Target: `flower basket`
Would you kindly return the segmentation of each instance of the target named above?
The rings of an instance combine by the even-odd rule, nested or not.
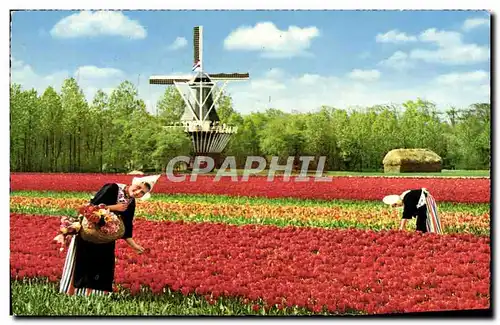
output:
[[[97,244],[102,244],[111,242],[123,237],[125,230],[124,224],[120,217],[106,209],[104,205],[95,206],[89,205],[84,207],[79,211],[82,216],[80,235],[83,240]]]
[[[125,232],[125,227],[123,222],[120,217],[113,213],[103,204],[96,206],[88,204],[79,209],[78,217],[64,216],[60,219],[61,222],[58,235],[53,240],[61,245],[60,252],[69,245],[68,240],[71,236],[79,235],[86,241],[97,244],[102,244],[109,243],[118,239],[122,238]]]

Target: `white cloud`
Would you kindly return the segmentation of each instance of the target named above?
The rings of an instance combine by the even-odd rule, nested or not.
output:
[[[133,39],[142,39],[146,37],[146,30],[138,21],[130,19],[120,12],[114,11],[98,11],[94,12],[88,11],[81,11],[81,12],[73,14],[62,19],[53,27],[50,33],[53,37],[60,38],[65,38],[88,37],[103,35],[110,36],[118,36],[127,37]]]
[[[376,42],[383,43],[397,43],[414,42],[418,40],[415,36],[409,35],[403,32],[399,32],[397,29],[386,32],[385,34],[377,34],[376,37]]]
[[[342,108],[353,106],[370,106],[378,104],[399,104],[419,97],[433,101],[442,109],[451,106],[464,107],[477,102],[489,102],[489,73],[481,70],[464,73],[452,73],[416,80],[411,74],[405,75],[402,79],[386,78],[368,83],[350,79],[349,75],[337,76],[307,73],[298,75],[292,75],[281,69],[274,68],[252,76],[251,80],[238,83],[229,83],[227,90],[233,99],[235,110],[244,114],[254,111],[260,111],[269,107],[278,108],[288,112],[295,110],[304,112],[315,110],[324,105]],[[76,75],[76,70],[80,71],[78,83],[83,90],[88,102],[92,101],[97,90],[101,89],[109,94],[125,79],[137,85],[137,74],[126,73],[117,69],[91,66],[81,67],[70,72],[64,71],[54,71],[46,75],[41,74],[24,62],[12,59],[12,81],[21,84],[24,89],[36,88],[41,94],[50,84],[59,92],[64,78]],[[156,103],[165,90],[164,86],[148,85],[148,74],[141,74],[138,89],[140,98],[145,101],[148,111],[154,113]],[[352,75],[371,75],[366,73],[357,72]]]
[[[437,83],[447,85],[458,85],[471,84],[478,83],[483,85],[485,84],[489,84],[490,80],[490,74],[483,70],[478,70],[476,71],[460,73],[453,73],[443,74],[437,77],[435,80]]]
[[[125,75],[123,71],[113,68],[101,68],[94,66],[83,66],[78,68],[75,72],[75,76],[84,79],[89,79],[93,80],[98,79],[121,78],[124,78]]]
[[[134,78],[130,78],[121,70],[113,68],[90,66],[83,66],[76,69],[72,76],[76,79],[79,85],[82,89],[88,101],[92,102],[94,96],[98,89],[100,89],[109,94],[111,94],[112,90],[118,86],[122,82],[128,79],[129,81],[134,82],[138,79]]]
[[[266,79],[262,78],[264,79],[259,79],[251,80],[250,82],[250,86],[252,90],[262,90],[266,91],[273,90],[282,90],[286,89],[286,86],[280,82],[275,80]]]
[[[457,64],[470,64],[482,62],[489,60],[490,56],[490,51],[489,47],[463,43],[462,34],[452,31],[440,31],[434,28],[431,28],[421,33],[419,39],[423,42],[434,43],[439,47],[433,50],[425,49],[413,49],[409,54],[412,59],[422,60],[426,62],[448,64],[448,65]]]
[[[459,32],[451,31],[440,31],[435,28],[431,28],[422,32],[419,36],[419,40],[423,42],[437,43],[441,47],[450,47],[462,45],[462,36]]]
[[[321,76],[317,74],[305,74],[301,76],[296,80],[301,84],[307,85],[311,85],[318,84],[323,81],[324,81],[322,76]]]
[[[133,82],[138,79],[130,78],[121,70],[113,68],[101,68],[94,66],[83,66],[76,69],[72,72],[64,70],[55,71],[47,75],[43,75],[37,72],[29,65],[19,60],[12,58],[11,78],[13,83],[21,84],[23,89],[28,89],[35,88],[41,96],[48,86],[52,86],[56,91],[60,92],[65,79],[72,77],[76,79],[88,102],[92,102],[94,96],[98,89],[100,89],[110,94],[112,90],[116,88],[120,83],[128,79]]]
[[[170,50],[177,50],[185,47],[186,45],[187,47],[187,42],[186,38],[182,37],[177,37],[174,41],[169,47]]]
[[[380,65],[393,68],[399,70],[404,70],[415,67],[415,61],[421,61],[429,63],[436,63],[448,65],[458,65],[473,64],[488,61],[490,58],[490,50],[488,46],[482,46],[475,44],[464,43],[462,34],[455,31],[445,31],[434,28],[430,28],[422,32],[418,38],[421,44],[430,44],[435,47],[434,49],[424,48],[414,48],[407,53],[400,51],[395,52],[392,56],[378,63]]]
[[[425,99],[435,102],[440,109],[445,109],[452,105],[459,107],[465,107],[473,103],[482,102],[489,102],[489,88],[482,72],[457,77],[431,77],[426,80],[420,80],[412,79],[412,76],[406,76],[401,79],[390,79],[382,81],[373,81],[369,83],[361,83],[357,80],[352,80],[348,75],[343,77],[313,74],[292,75],[286,74],[280,81],[280,87],[270,88],[256,88],[249,82],[238,84],[230,84],[228,89],[233,99],[236,111],[246,114],[252,111],[262,111],[269,107],[281,109],[288,112],[295,110],[305,112],[315,110],[325,105],[341,108],[346,108],[356,106],[372,106],[378,104],[398,104],[419,98]],[[445,80],[453,80],[453,78],[460,80],[469,80],[460,84],[448,83]],[[266,78],[264,72],[262,75],[257,77],[258,82],[264,85]],[[271,84],[277,80],[269,78],[266,83]]]
[[[462,28],[463,30],[467,31],[480,27],[489,27],[490,25],[490,19],[482,18],[470,18],[464,21]]]
[[[468,94],[469,93],[473,93],[483,98],[482,102],[489,102],[490,92],[490,73],[483,70],[477,70],[468,72],[442,74],[435,78],[432,82],[436,89],[442,90],[442,94],[448,93],[463,97],[462,93]]]
[[[265,78],[278,79],[284,76],[285,74],[285,73],[282,69],[278,68],[272,68],[265,72]]]
[[[62,85],[63,80],[69,76],[69,72],[64,70],[56,71],[44,76],[37,74],[31,66],[23,62],[12,57],[11,60],[11,82],[21,84],[24,89],[30,89],[34,88],[41,93],[48,87],[51,86],[59,90]]]
[[[415,67],[415,63],[409,59],[409,57],[407,53],[401,51],[397,51],[391,56],[387,59],[383,60],[382,61],[378,63],[378,65],[396,70],[401,71],[407,70],[411,69]]]
[[[22,69],[20,68],[31,70],[31,68],[30,66],[25,64],[22,60],[18,60],[14,57],[11,57],[11,68],[14,69]]]
[[[380,78],[381,74],[379,71],[374,69],[370,70],[366,70],[354,69],[348,75],[349,78],[354,80],[365,81],[370,82],[378,80]]]
[[[410,54],[411,58],[433,63],[440,63],[449,65],[464,64],[472,64],[487,61],[490,57],[490,51],[488,48],[479,46],[475,44],[463,44],[465,45],[449,48],[443,48],[436,50],[416,49],[411,51]]]
[[[165,91],[165,86],[149,85],[149,74],[128,74],[118,69],[92,66],[82,66],[70,72],[65,70],[55,71],[45,75],[38,72],[29,65],[20,60],[12,58],[11,63],[11,70],[12,82],[20,84],[24,90],[35,88],[41,96],[48,86],[52,86],[57,92],[61,91],[62,85],[65,79],[72,77],[76,79],[86,98],[88,103],[92,103],[97,90],[101,90],[110,95],[114,89],[118,87],[121,82],[127,80],[133,83],[138,89],[139,97],[143,99],[149,112],[154,113],[156,104],[158,100]],[[185,75],[185,73],[173,71],[168,75]]]
[[[282,82],[285,76],[285,72],[281,69],[277,68],[271,68],[263,73],[262,77],[251,78],[249,81],[245,82],[246,86],[253,91],[279,91],[287,89]]]
[[[224,47],[228,50],[237,50],[262,51],[262,56],[267,57],[280,58],[308,54],[307,50],[311,45],[312,40],[320,35],[319,29],[313,26],[301,28],[296,26],[289,26],[287,30],[280,30],[271,22],[260,22],[253,27],[247,26],[240,26],[229,34],[224,41]]]

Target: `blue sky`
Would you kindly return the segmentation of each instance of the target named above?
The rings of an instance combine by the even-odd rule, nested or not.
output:
[[[250,81],[229,84],[228,89],[234,100],[235,108],[243,113],[265,109],[270,106],[286,110],[312,111],[322,105],[331,105],[343,108],[353,105],[370,105],[402,102],[420,97],[433,101],[444,109],[451,105],[466,107],[475,102],[489,102],[490,54],[490,42],[489,13],[479,11],[127,11],[106,13],[69,11],[28,11],[14,13],[12,20],[12,80],[22,84],[24,88],[34,87],[42,92],[49,84],[58,89],[67,76],[79,76],[79,82],[90,101],[98,88],[110,91],[126,78],[138,85],[140,95],[146,102],[150,111],[154,111],[154,104],[163,91],[163,87],[147,85],[149,75],[180,73],[190,73],[192,64],[192,28],[197,25],[204,26],[204,69],[209,72],[250,72]]]

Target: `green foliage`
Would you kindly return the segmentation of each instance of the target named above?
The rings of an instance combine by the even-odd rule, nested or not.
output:
[[[24,171],[39,170],[40,160],[36,158],[40,153],[42,144],[40,140],[41,131],[41,126],[39,122],[42,112],[40,109],[40,98],[35,90],[22,91],[19,86],[13,85],[11,88],[11,96],[10,100],[11,110],[10,118],[11,120],[11,166],[17,170]]]
[[[223,91],[218,100],[216,103],[217,105],[217,113],[219,117],[221,123],[229,123],[231,119],[233,114],[237,114],[234,110],[233,105],[232,98]]]
[[[158,116],[162,124],[166,125],[172,123],[180,121],[180,119],[186,107],[186,105],[181,95],[174,86],[168,86],[165,91],[162,97],[159,99],[157,104]]]
[[[101,90],[97,91],[91,103],[87,103],[83,93],[74,78],[66,79],[59,94],[50,86],[40,97],[35,90],[22,90],[20,86],[15,84],[11,85],[11,171],[68,172],[124,172],[134,169],[149,169],[160,170],[168,158],[181,154],[190,155],[191,143],[185,132],[164,130],[165,114],[161,116],[154,116],[148,113],[144,102],[139,98],[137,88],[128,81],[121,83],[109,96]],[[171,91],[166,93],[173,106],[177,105],[177,112],[182,109],[176,96],[181,96]]]
[[[170,129],[161,128],[156,130],[156,147],[151,157],[155,164],[156,168],[164,171],[169,161],[173,158],[179,156],[189,156],[191,148],[191,139],[182,130],[174,128]]]
[[[235,110],[230,96],[224,91],[217,102],[217,112],[222,122],[238,126],[238,131],[225,149],[225,154],[235,156],[238,168],[244,168],[247,156],[279,156],[282,165],[289,156],[327,156],[325,169],[339,171],[382,171],[382,159],[388,151],[397,148],[428,148],[442,157],[444,169],[489,169],[491,156],[491,104],[478,103],[464,109],[452,107],[445,112],[439,112],[433,103],[419,99],[405,102],[400,106],[392,105],[353,109],[342,109],[325,106],[315,113],[288,113],[272,108],[267,111],[242,115]],[[165,129],[165,125],[179,121],[186,105],[175,87],[168,87],[158,102],[158,115],[149,114],[134,85],[126,80],[109,95],[99,90],[90,104],[74,78],[65,80],[60,93],[50,87],[40,96],[35,90],[24,90],[17,84],[10,85],[11,171],[72,172],[123,172],[133,169],[163,169],[170,158],[180,155],[189,155],[192,148],[191,140],[181,130]]]
[[[433,103],[419,99],[405,103],[401,106],[377,106],[361,109],[348,110],[324,107],[318,112],[306,114],[289,114],[272,108],[263,113],[254,113],[244,116],[238,121],[239,131],[227,149],[227,154],[241,156],[243,152],[247,155],[278,155],[282,164],[288,156],[327,156],[325,169],[341,171],[383,171],[382,159],[390,150],[398,148],[427,148],[437,153],[443,160],[443,169],[489,169],[491,156],[490,131],[490,104],[474,104],[470,108],[459,110],[455,109],[445,114],[439,112]],[[244,168],[244,158],[238,161],[238,168]]]

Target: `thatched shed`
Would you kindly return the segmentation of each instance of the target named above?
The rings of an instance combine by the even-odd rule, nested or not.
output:
[[[384,173],[423,172],[441,172],[442,166],[442,161],[441,157],[432,151],[427,149],[394,149],[387,153],[383,160],[384,168]]]

